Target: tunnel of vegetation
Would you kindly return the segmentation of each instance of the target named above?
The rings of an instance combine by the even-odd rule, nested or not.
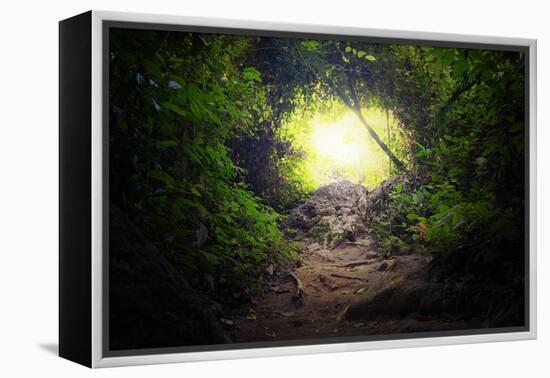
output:
[[[392,179],[383,207],[368,230],[389,254],[400,254],[413,250],[436,254],[469,248],[479,253],[499,251],[499,257],[515,262],[511,270],[517,277],[522,271],[524,232],[524,58],[523,53],[481,49],[441,48],[346,41],[257,37],[112,29],[110,44],[110,202],[125,213],[193,287],[222,303],[239,302],[264,290],[264,271],[271,266],[287,266],[299,256],[300,245],[282,225],[288,212],[304,201],[317,188],[344,179],[373,190]]]

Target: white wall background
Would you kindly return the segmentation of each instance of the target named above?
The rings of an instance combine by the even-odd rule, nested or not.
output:
[[[548,188],[550,156],[547,105],[550,100],[550,80],[545,69],[550,59],[546,43],[550,43],[549,11],[543,1],[420,0],[334,1],[265,0],[187,1],[153,0],[37,1],[3,1],[0,25],[0,178],[0,375],[4,377],[26,376],[81,377],[94,375],[100,377],[279,377],[424,377],[550,377],[550,356],[548,302],[549,273],[544,254],[548,245],[548,225],[542,213],[548,214],[548,203],[543,194]],[[91,371],[54,356],[57,340],[57,189],[57,150],[58,30],[57,21],[90,9],[113,10],[308,23],[315,23],[377,28],[538,38],[539,42],[539,89],[538,94],[539,126],[539,250],[539,340],[519,342],[334,354],[111,369]]]

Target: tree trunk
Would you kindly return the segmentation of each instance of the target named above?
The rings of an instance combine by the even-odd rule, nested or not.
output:
[[[353,86],[350,79],[349,84],[349,88],[353,99],[353,103],[336,85],[332,86],[337,94],[348,108],[356,114],[361,122],[365,127],[371,136],[379,146],[387,155],[396,166],[400,170],[405,170],[405,166],[403,162],[401,162],[384,142],[383,142],[375,131],[368,123],[362,114],[361,108]]]
[[[349,89],[352,95],[352,100],[350,100],[340,88],[333,82],[329,82],[327,83],[336,93],[350,110],[357,114],[358,117],[374,140],[393,162],[399,170],[406,170],[404,163],[400,161],[385,143],[380,138],[371,126],[366,121],[362,114],[359,102],[352,82],[352,78],[348,75],[347,77],[348,81]],[[298,47],[297,49],[298,53],[306,66],[311,72],[320,82],[323,80],[318,73],[318,70],[308,63]]]
[[[405,170],[405,166],[403,162],[401,162],[384,142],[380,138],[375,131],[367,122],[362,114],[361,109],[352,109],[357,115],[360,120],[368,131],[372,137],[380,147],[388,156],[396,166],[400,170]]]

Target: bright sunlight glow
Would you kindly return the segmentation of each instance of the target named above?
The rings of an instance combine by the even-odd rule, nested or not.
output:
[[[291,142],[294,147],[303,152],[302,159],[292,168],[295,177],[311,189],[336,181],[345,179],[368,186],[375,186],[385,179],[391,176],[390,171],[389,159],[372,138],[356,114],[340,106],[332,105],[323,112],[318,112],[314,114],[296,113],[283,128],[282,132]],[[392,115],[379,108],[363,109],[363,114],[368,123],[372,126],[383,141],[395,147],[400,144],[401,136],[400,131]],[[388,138],[388,128],[390,133]]]
[[[337,163],[352,166],[360,164],[361,153],[369,147],[364,141],[363,134],[367,131],[363,128],[356,129],[356,118],[354,114],[348,114],[343,118],[335,122],[329,123],[325,123],[317,117],[314,121],[311,137],[312,146],[314,147],[319,157],[326,159],[330,159]]]

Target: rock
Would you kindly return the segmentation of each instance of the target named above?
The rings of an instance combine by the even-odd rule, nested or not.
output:
[[[504,274],[502,280],[496,280],[494,271],[476,266],[473,257],[476,253],[471,251],[463,252],[452,251],[438,255],[435,259],[422,256],[403,256],[382,264],[379,269],[385,264],[385,279],[375,287],[371,288],[349,306],[343,317],[348,320],[366,322],[379,319],[387,320],[408,318],[424,322],[434,319],[444,319],[450,317],[455,320],[467,320],[476,319],[484,322],[486,327],[521,326],[524,321],[523,303],[520,296],[523,288],[521,281],[516,283],[507,281],[508,276]]]
[[[111,350],[152,348],[224,343],[230,342],[213,313],[207,299],[191,288],[183,276],[177,272],[158,250],[118,208],[111,204],[110,209],[109,280],[109,339]]]
[[[402,263],[400,260],[394,259],[395,260],[391,260],[391,262],[387,268],[387,272],[395,273],[396,272],[402,267]]]
[[[347,310],[345,316],[346,320],[355,320],[368,321],[380,318],[385,320],[392,319],[400,319],[412,314],[422,314],[427,315],[447,312],[451,313],[456,310],[456,306],[451,297],[446,299],[445,294],[440,285],[429,283],[412,284],[412,286],[408,286],[408,284],[399,284],[388,287],[380,292],[370,295],[351,304]]]
[[[366,201],[365,208],[366,209],[365,216],[367,223],[374,222],[380,215],[388,209],[388,205],[389,193],[395,191],[398,184],[400,184],[402,189],[402,193],[409,193],[416,188],[426,182],[427,179],[418,175],[404,174],[402,173],[384,181],[374,190],[368,194]]]
[[[352,241],[359,235],[365,233],[366,229],[364,220],[367,209],[367,189],[361,185],[355,184],[348,181],[340,181],[322,187],[315,191],[305,203],[293,210],[289,216],[286,226],[300,230],[305,236],[315,240],[318,245],[322,248],[332,249],[340,243],[347,240]]]
[[[320,245],[317,243],[311,243],[307,248],[308,250],[312,252],[317,251],[321,249]]]

